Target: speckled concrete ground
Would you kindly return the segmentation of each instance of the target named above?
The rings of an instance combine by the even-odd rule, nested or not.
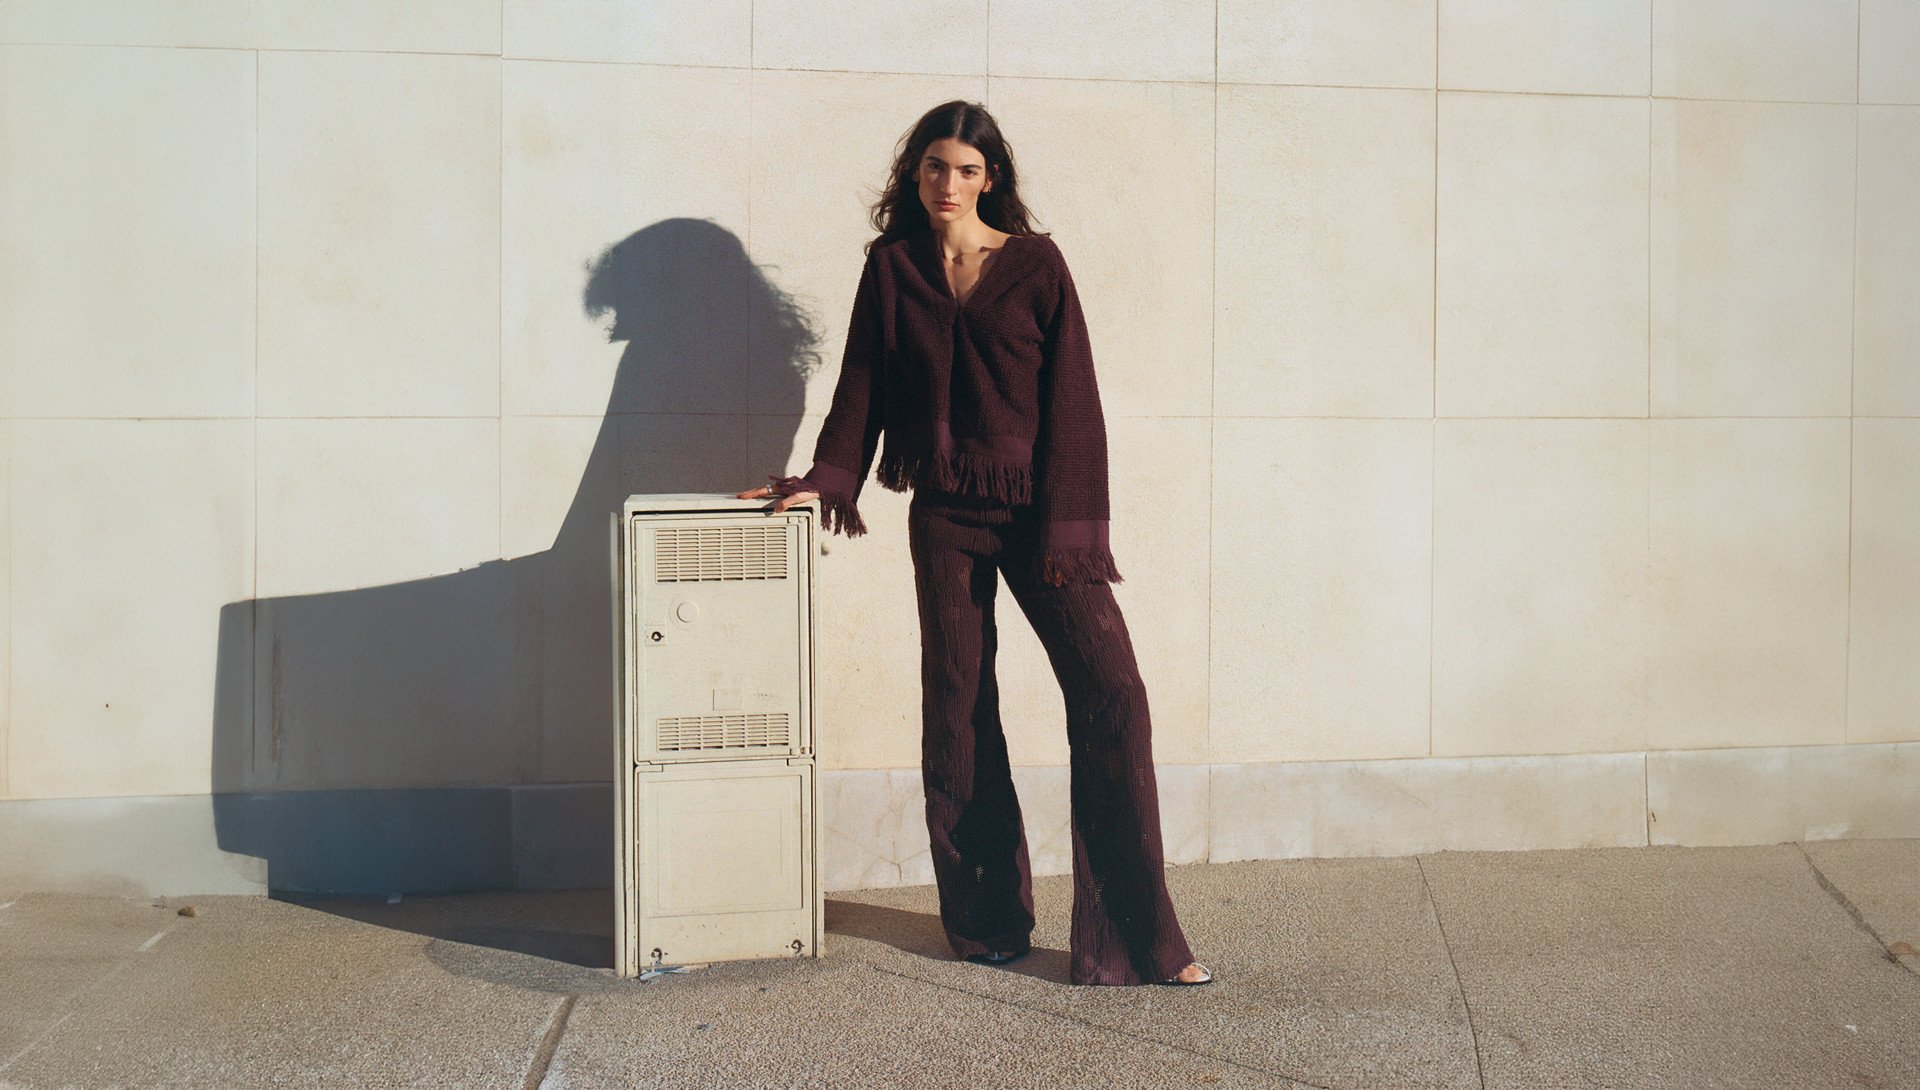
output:
[[[213,897],[154,902],[0,890],[0,1086],[915,1087],[1618,1087],[1920,1087],[1920,841],[1898,839],[1723,849],[1650,848],[1220,864],[1172,868],[1168,879],[1191,943],[1219,980],[1202,988],[1103,988],[1066,985],[1067,878],[1036,881],[1040,921],[1033,957],[1002,969],[957,962],[943,945],[932,887],[829,894],[826,957],[792,961],[723,963],[641,984],[611,975],[611,908],[607,891],[421,898],[400,903]]]

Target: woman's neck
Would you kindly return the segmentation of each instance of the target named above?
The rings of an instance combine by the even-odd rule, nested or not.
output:
[[[949,260],[954,260],[964,255],[975,254],[982,250],[995,248],[1002,241],[1004,235],[977,219],[953,223],[940,227],[932,227],[939,241],[943,256]]]

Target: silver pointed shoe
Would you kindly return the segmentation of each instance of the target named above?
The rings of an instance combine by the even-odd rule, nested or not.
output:
[[[1181,979],[1177,976],[1167,980],[1156,982],[1159,984],[1169,986],[1197,986],[1212,983],[1214,978],[1209,969],[1196,961],[1194,965],[1198,966],[1202,974],[1200,979],[1190,981]]]

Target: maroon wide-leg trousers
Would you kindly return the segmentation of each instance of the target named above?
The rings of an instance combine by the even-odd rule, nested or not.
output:
[[[922,634],[923,778],[932,859],[946,936],[957,956],[1028,947],[1035,920],[1027,845],[1001,721],[995,669],[997,584],[1001,574],[1042,643],[1063,691],[1069,745],[1074,889],[1070,936],[1070,982],[1078,984],[1135,985],[1170,979],[1194,960],[1167,893],[1147,696],[1125,622],[1107,583],[1054,587],[1040,579],[1031,558],[1039,538],[1032,508],[917,489],[910,504],[909,533]]]

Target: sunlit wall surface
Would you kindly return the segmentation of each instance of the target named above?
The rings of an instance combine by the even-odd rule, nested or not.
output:
[[[985,102],[1012,141],[1025,199],[1069,259],[1088,315],[1111,441],[1117,587],[1151,696],[1170,859],[1920,834],[1920,231],[1920,6],[1900,0],[1100,0],[1096,1],[434,0],[403,5],[302,0],[13,0],[0,15],[0,800],[103,800],[63,811],[114,830],[113,798],[205,808],[169,837],[273,862],[293,832],[208,801],[292,791],[435,800],[432,789],[548,788],[575,803],[497,835],[565,838],[597,824],[611,770],[605,516],[628,492],[733,492],[805,467],[835,380],[872,197],[908,124],[947,98]],[[831,879],[842,886],[928,880],[919,799],[920,665],[903,496],[866,484],[867,537],[822,543],[816,679]],[[999,598],[1001,698],[1039,870],[1066,868],[1066,743],[1059,686],[1010,595]]]

